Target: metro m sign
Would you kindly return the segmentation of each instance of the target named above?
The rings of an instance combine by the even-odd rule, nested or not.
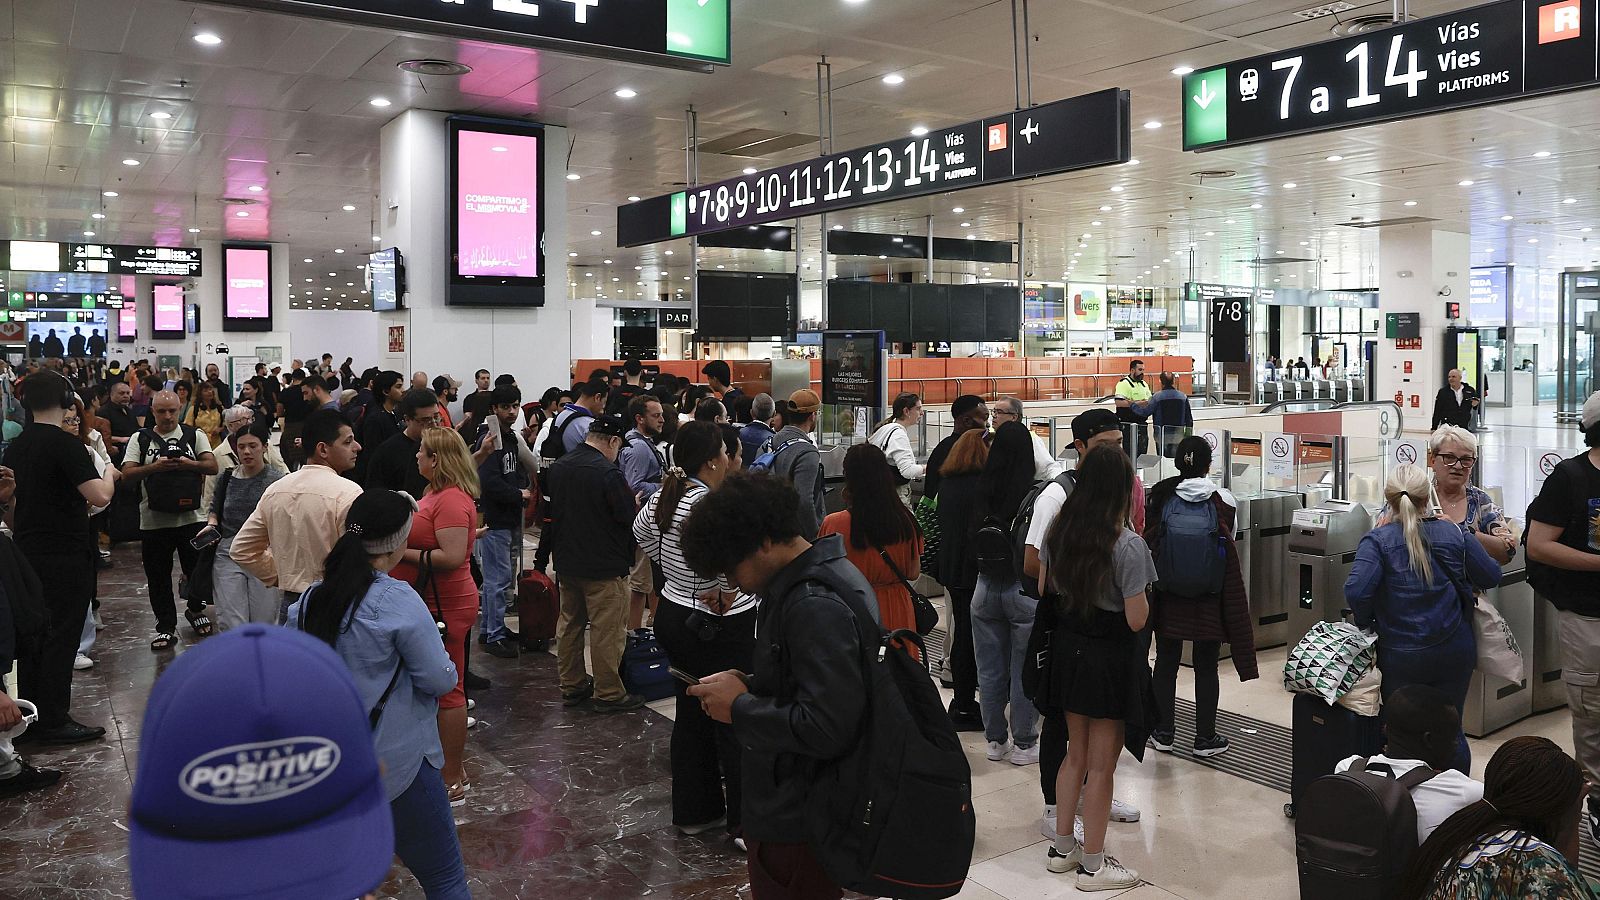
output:
[[[1551,3],[1539,7],[1538,43],[1542,45],[1581,37],[1581,0],[1563,0],[1563,2]]]

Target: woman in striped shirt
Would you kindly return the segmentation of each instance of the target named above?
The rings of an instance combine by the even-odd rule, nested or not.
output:
[[[697,678],[730,669],[750,670],[755,642],[756,597],[737,591],[724,580],[704,577],[689,568],[679,547],[681,528],[696,503],[718,487],[734,467],[718,424],[692,421],[680,427],[673,443],[673,466],[667,469],[661,489],[647,501],[634,522],[634,538],[661,570],[664,580],[654,624],[657,638],[675,667]],[[723,827],[743,851],[740,824],[740,749],[731,727],[713,722],[680,682],[670,750],[672,775],[673,821],[684,834],[695,835]]]

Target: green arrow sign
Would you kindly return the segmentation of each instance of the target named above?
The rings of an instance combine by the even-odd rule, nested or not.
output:
[[[1228,136],[1227,113],[1227,71],[1225,66],[1186,76],[1184,80],[1184,149],[1188,150],[1207,145],[1226,141]]]

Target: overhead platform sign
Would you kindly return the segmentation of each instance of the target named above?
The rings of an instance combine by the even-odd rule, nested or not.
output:
[[[618,244],[627,247],[967,188],[1126,162],[1130,157],[1129,92],[1110,89],[929,132],[925,136],[904,138],[816,158],[622,206],[618,210]]]
[[[731,0],[205,0],[216,5],[239,6],[300,14],[426,34],[435,34],[706,71],[730,63]]]
[[[1592,86],[1600,79],[1597,0],[1506,0],[1360,35],[1233,62],[1188,74],[1183,80],[1184,150],[1205,150],[1339,128],[1405,118]]]

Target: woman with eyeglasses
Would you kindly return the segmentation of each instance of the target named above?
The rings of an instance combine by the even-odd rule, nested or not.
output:
[[[1422,467],[1406,464],[1392,469],[1384,489],[1389,513],[1380,519],[1380,524],[1362,538],[1344,593],[1357,625],[1377,631],[1377,665],[1382,674],[1381,690],[1384,700],[1406,684],[1425,684],[1448,694],[1458,710],[1463,709],[1477,658],[1475,634],[1470,623],[1473,589],[1485,590],[1498,584],[1502,570],[1479,541],[1467,535],[1452,521],[1434,516],[1428,474]],[[1470,776],[1471,755],[1464,735],[1458,729],[1453,767]]]
[[[1478,439],[1470,432],[1455,425],[1443,425],[1432,434],[1429,445],[1436,497],[1443,517],[1458,525],[1464,533],[1476,539],[1497,563],[1504,565],[1515,555],[1517,542],[1509,523],[1502,511],[1485,491],[1471,484],[1471,476],[1477,462]]]
[[[690,422],[679,427],[674,443],[674,465],[666,470],[661,488],[646,502],[634,521],[633,534],[640,547],[662,571],[663,583],[653,625],[657,638],[675,667],[697,678],[732,669],[750,672],[755,645],[756,597],[736,590],[726,579],[706,578],[688,567],[679,545],[682,527],[696,504],[721,486],[727,475],[739,467],[729,448],[739,448],[736,430],[708,422]],[[741,748],[731,727],[714,722],[679,682],[670,747],[672,782],[673,822],[682,833],[692,836],[723,827],[741,850]]]

